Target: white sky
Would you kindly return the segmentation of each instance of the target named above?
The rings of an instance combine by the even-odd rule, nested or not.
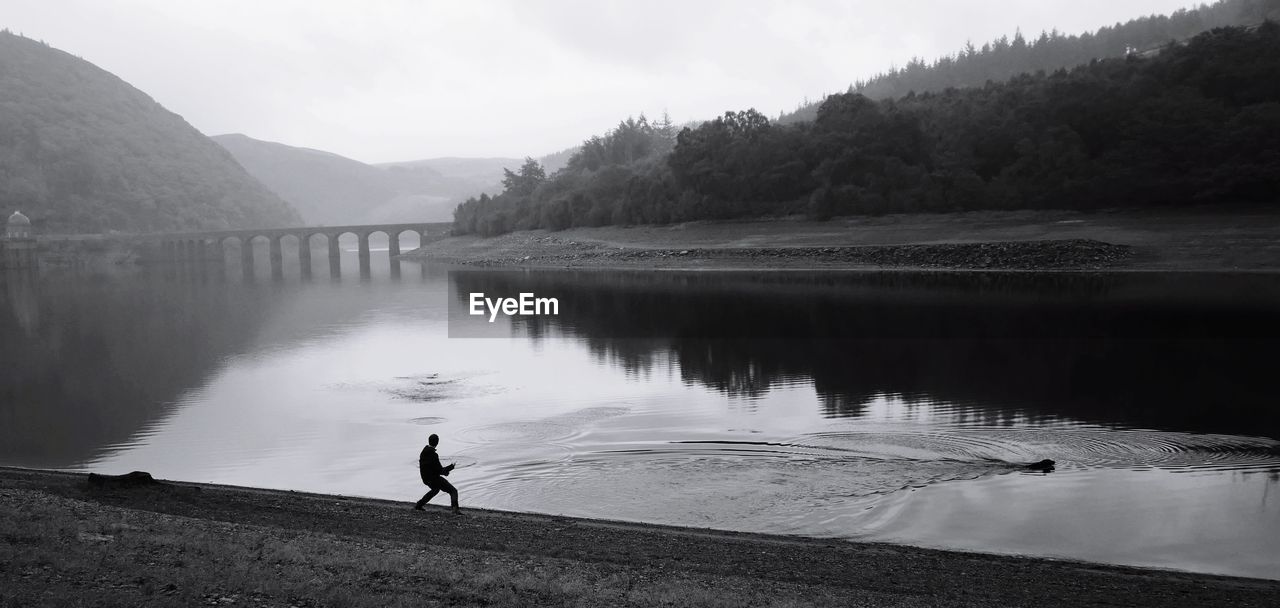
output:
[[[929,59],[1021,29],[1028,37],[1051,28],[1074,34],[1150,13],[1165,13],[1198,3],[1178,0],[790,0],[642,0],[458,0],[451,2],[415,0],[0,0],[0,25],[79,56],[125,79],[208,135],[239,131],[256,138],[330,151],[370,163],[445,156],[537,156],[573,146],[630,115],[670,113],[677,122],[715,117],[724,111],[754,107],[770,116],[919,55]]]

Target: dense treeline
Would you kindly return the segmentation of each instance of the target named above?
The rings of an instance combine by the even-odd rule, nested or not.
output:
[[[494,197],[486,195],[470,199],[457,207],[454,213],[454,231],[460,233],[499,234],[514,230],[538,228],[563,229],[575,226],[646,223],[663,223],[679,219],[673,211],[677,189],[664,159],[675,144],[676,129],[668,117],[652,123],[642,114],[638,119],[628,118],[607,134],[590,138],[571,154],[566,166],[549,177],[537,161],[528,158],[518,171],[506,170],[502,193]]]
[[[142,92],[88,62],[43,44],[5,31],[0,33],[0,214],[20,209],[31,217],[41,232],[90,233],[109,231],[147,232],[299,224],[297,212],[247,173],[225,150]]]
[[[1266,20],[1280,21],[1280,0],[1223,0],[1191,9],[1181,9],[1169,15],[1152,15],[1079,35],[1067,35],[1056,31],[1040,33],[1037,37],[1028,39],[1019,32],[1013,38],[1003,37],[976,47],[970,43],[963,50],[928,63],[922,58],[914,59],[904,66],[852,84],[848,91],[879,100],[900,98],[910,93],[938,92],[950,88],[983,86],[988,81],[1003,82],[1019,74],[1075,67],[1097,59],[1123,56],[1157,49],[1173,41],[1182,41],[1208,30],[1220,27],[1256,25]],[[784,123],[815,119],[820,103],[804,103],[792,113],[783,114],[776,122]]]
[[[670,154],[663,154],[661,130],[638,122],[635,130],[653,143],[623,153],[633,135],[625,123],[595,146],[586,144],[565,170],[547,178],[527,163],[501,196],[470,201],[455,211],[456,231],[495,234],[515,229],[665,222],[805,213],[818,220],[836,215],[1011,208],[1091,208],[1273,200],[1280,187],[1280,26],[1269,22],[1257,28],[1219,28],[1151,57],[1132,56],[1095,62],[1070,70],[1021,75],[1005,83],[876,101],[855,92],[829,97],[811,122],[775,125],[756,111],[735,112],[679,133]]]

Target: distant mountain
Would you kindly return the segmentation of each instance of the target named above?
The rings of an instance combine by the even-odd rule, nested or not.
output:
[[[40,231],[62,233],[116,231],[139,232],[289,225],[301,221],[294,209],[248,174],[229,154],[182,119],[124,81],[82,59],[7,31],[0,32],[0,208],[5,214],[18,208],[31,217]]]
[[[524,159],[518,158],[495,157],[485,158],[443,157],[439,158],[400,162],[383,163],[376,166],[391,170],[428,169],[439,173],[444,176],[471,184],[471,190],[458,200],[483,193],[496,194],[502,191],[502,181],[505,169],[516,171],[525,163]],[[577,151],[579,147],[574,147],[534,159],[542,165],[544,171],[549,175],[564,167],[571,155]]]
[[[554,173],[567,166],[570,158],[580,150],[582,146],[575,146],[563,150],[546,155],[537,159],[542,166],[545,172],[549,175]],[[518,167],[511,167],[513,171]]]
[[[213,140],[228,150],[241,165],[266,186],[296,207],[308,225],[334,225],[352,223],[365,218],[370,211],[395,195],[384,171],[360,162],[327,152],[258,140],[239,134],[213,136]]]
[[[1280,19],[1280,0],[1220,0],[1213,4],[1178,10],[1168,15],[1151,15],[1079,35],[1067,35],[1057,31],[1045,32],[1029,39],[1017,32],[1011,40],[1007,36],[976,47],[970,44],[955,54],[939,58],[930,63],[921,58],[914,59],[906,65],[852,84],[847,91],[878,100],[899,98],[911,93],[939,92],[945,89],[982,86],[988,82],[1003,82],[1019,74],[1070,68],[1095,60],[1153,51],[1174,41],[1182,41],[1217,27],[1257,25],[1263,21]],[[804,102],[793,112],[781,114],[776,122],[783,123],[814,120],[822,100]]]
[[[388,169],[409,169],[426,168],[441,174],[482,184],[500,183],[504,168],[517,169],[524,159],[499,157],[485,158],[442,157],[438,158],[399,162],[381,163],[376,166]]]
[[[496,193],[502,190],[501,181],[504,168],[518,169],[524,160],[511,158],[467,158],[451,157],[372,165],[324,151],[259,140],[240,134],[214,135],[213,140],[225,148],[248,172],[297,209],[307,224],[316,225],[397,222],[435,222],[452,221],[454,207],[466,198],[484,193]],[[551,172],[563,165],[571,150],[546,156],[547,171]]]

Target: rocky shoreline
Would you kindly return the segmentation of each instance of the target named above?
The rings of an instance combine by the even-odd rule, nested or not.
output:
[[[1280,582],[1044,559],[956,552],[894,545],[740,533],[474,509],[456,517],[440,506],[417,512],[404,502],[178,482],[89,483],[86,475],[0,468],[0,605],[259,606],[515,605],[530,606],[1078,606],[1271,606],[1280,594]]]
[[[723,268],[746,267],[867,268],[1009,270],[1100,270],[1124,266],[1135,257],[1133,247],[1084,239],[1005,242],[813,247],[779,247],[611,248],[592,243],[563,240],[550,235],[531,239],[524,250],[504,255],[434,255],[429,248],[424,254],[429,258],[459,264],[486,267],[628,267],[687,268],[710,266]]]
[[[465,235],[445,237],[402,257],[481,267],[749,270],[769,269],[1087,271],[1136,270],[1148,271],[1280,272],[1280,214],[1269,208],[1243,207],[1222,209],[1117,210],[1095,213],[1056,211],[999,211],[841,218],[826,222],[785,219],[707,222],[662,226],[574,228],[556,232],[533,230],[488,237]]]

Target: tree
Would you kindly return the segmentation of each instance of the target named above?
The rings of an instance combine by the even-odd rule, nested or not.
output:
[[[520,196],[530,196],[537,187],[547,179],[544,169],[537,161],[530,157],[526,157],[525,161],[519,170],[518,174],[504,168],[504,174],[503,183],[505,191]]]

